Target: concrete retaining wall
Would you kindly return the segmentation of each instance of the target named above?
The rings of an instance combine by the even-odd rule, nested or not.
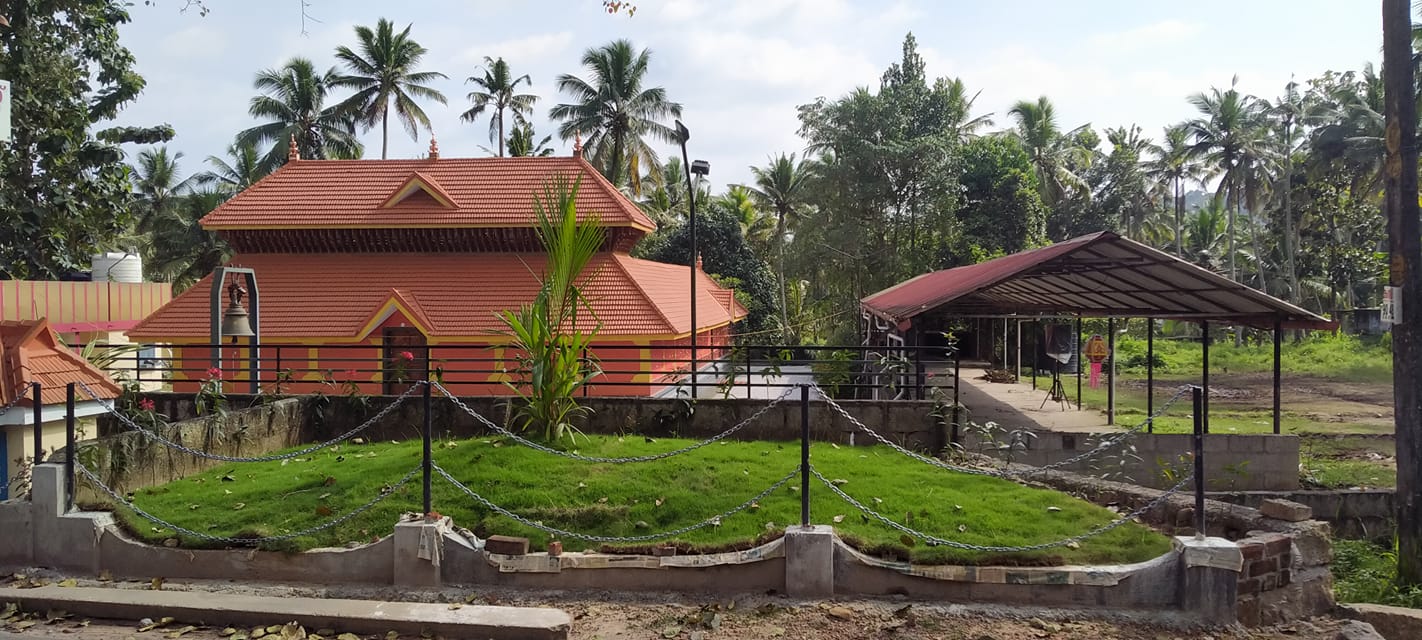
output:
[[[811,527],[814,540],[806,541],[801,527],[791,527],[783,538],[754,549],[706,556],[619,556],[591,553],[502,555],[485,552],[481,543],[454,527],[448,517],[429,522],[419,519],[398,522],[394,534],[372,544],[350,549],[324,549],[296,554],[269,553],[250,549],[200,550],[147,546],[126,538],[108,513],[63,513],[63,466],[45,463],[36,469],[32,502],[13,501],[0,504],[0,541],[26,539],[28,544],[0,543],[0,569],[36,566],[93,575],[106,571],[119,578],[147,578],[287,581],[326,584],[352,583],[387,584],[409,588],[438,588],[445,585],[497,585],[543,589],[673,590],[722,594],[775,591],[802,597],[831,597],[836,594],[899,594],[920,600],[963,600],[984,603],[1148,609],[1177,608],[1212,624],[1228,623],[1233,616],[1233,589],[1223,603],[1215,591],[1191,591],[1185,573],[1203,570],[1236,580],[1238,560],[1203,569],[1190,564],[1191,542],[1177,539],[1175,550],[1155,560],[1134,565],[1079,567],[977,567],[921,566],[872,558],[843,545],[828,527]],[[1200,544],[1238,556],[1238,550],[1225,540],[1207,539]],[[1212,599],[1214,609],[1200,609],[1198,602]],[[818,584],[817,591],[805,592],[805,584]],[[1228,615],[1220,616],[1218,607],[1227,607]]]
[[[305,419],[302,400],[285,399],[247,409],[229,412],[224,419],[197,418],[171,423],[157,429],[162,436],[172,441],[213,454],[237,457],[256,456],[303,443],[302,426]],[[142,433],[123,427],[116,430],[112,424],[101,426],[101,437],[79,443],[83,463],[101,477],[107,485],[121,492],[163,484],[200,472],[222,463],[176,451]],[[84,484],[76,499],[81,503],[94,500]]]
[[[1209,490],[1236,491],[1259,490],[1285,491],[1298,489],[1299,440],[1297,436],[1264,434],[1210,434],[1205,437],[1205,467]],[[1188,470],[1190,463],[1188,457],[1193,448],[1192,435],[1138,433],[1125,442],[1135,448],[1131,452],[1138,460],[1125,457],[1122,452],[1109,450],[1102,455],[1067,467],[1069,471],[1093,475],[1109,472],[1115,477],[1148,487],[1163,488],[1175,483],[1163,471],[1168,468]],[[1097,446],[1096,434],[1047,431],[1032,431],[1035,437],[1023,439],[1025,449],[1012,452],[1014,462],[1032,466],[1051,464],[1079,455]],[[961,437],[964,447],[971,451],[983,450],[983,442],[975,433],[964,431]],[[1005,454],[983,451],[1002,459]],[[1101,434],[1110,435],[1120,431],[1108,431]]]
[[[1386,489],[1370,490],[1262,491],[1212,492],[1210,498],[1256,509],[1265,499],[1282,499],[1306,505],[1312,509],[1314,519],[1329,522],[1333,536],[1340,538],[1373,540],[1390,544],[1395,532],[1395,491]]]
[[[1257,593],[1238,592],[1238,620],[1248,625],[1271,624],[1325,614],[1334,607],[1330,566],[1333,558],[1330,530],[1327,523],[1314,520],[1290,522],[1267,517],[1255,509],[1213,500],[1206,500],[1207,535],[1236,541],[1243,545],[1252,545],[1261,534],[1274,533],[1284,535],[1289,541],[1288,578],[1283,585],[1276,577],[1270,590],[1262,579]],[[1069,473],[1045,473],[1033,477],[1049,486],[1100,504],[1116,504],[1123,510],[1132,510],[1158,497],[1161,491]],[[1193,534],[1194,508],[1193,496],[1185,492],[1166,500],[1156,508],[1143,514],[1141,519],[1159,530],[1179,534]]]
[[[655,437],[707,438],[735,425],[765,407],[767,400],[737,399],[699,399],[693,404],[680,399],[589,397],[578,401],[593,410],[586,423],[578,426],[583,432],[605,434],[643,434]],[[894,441],[916,450],[941,451],[947,444],[947,431],[935,415],[932,401],[845,400],[838,403],[850,414]],[[299,439],[303,442],[323,441],[363,423],[396,399],[392,397],[293,396],[302,404]],[[798,440],[802,431],[798,390],[792,390],[790,396],[733,437],[743,440]],[[420,438],[424,416],[422,400],[416,395],[406,398],[401,405],[371,428],[365,437],[372,440],[400,440]],[[468,437],[488,434],[484,426],[437,393],[431,404],[435,437]],[[811,401],[810,416],[813,439],[849,444],[854,426],[825,403]],[[497,397],[461,398],[467,406],[497,424],[509,425],[510,398]],[[193,415],[191,394],[158,393],[144,395],[156,403],[156,410],[175,419]],[[228,394],[230,406],[245,407],[257,402],[254,396]],[[124,431],[106,416],[100,423],[100,434]],[[865,443],[862,432],[854,441]]]

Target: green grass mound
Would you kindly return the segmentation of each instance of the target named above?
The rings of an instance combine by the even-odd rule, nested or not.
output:
[[[666,460],[632,464],[590,464],[560,458],[496,438],[436,442],[435,462],[476,492],[515,513],[548,526],[596,535],[635,536],[667,531],[706,520],[747,501],[798,466],[798,443],[722,442]],[[137,492],[132,498],[139,507],[174,524],[211,535],[245,537],[301,531],[345,515],[387,492],[387,499],[336,527],[265,548],[294,551],[364,542],[389,534],[400,513],[421,510],[420,476],[392,491],[390,486],[421,463],[420,441],[337,446],[287,463],[226,464],[199,475]],[[812,464],[829,479],[844,479],[842,490],[886,516],[936,537],[978,545],[1015,546],[1051,541],[1083,533],[1116,517],[1111,511],[1061,493],[997,479],[942,471],[907,458],[887,448],[843,447],[817,443],[812,450]],[[848,542],[871,554],[931,564],[1055,565],[1139,562],[1167,552],[1168,538],[1132,522],[1073,547],[1014,554],[981,553],[923,544],[861,514],[813,478],[810,487],[813,522],[833,525]],[[787,524],[798,523],[800,508],[798,477],[747,510],[669,541],[686,553],[746,548],[777,537]],[[544,549],[548,535],[488,510],[436,475],[433,496],[434,509],[481,535],[499,534],[529,537],[535,549]],[[575,450],[590,456],[644,455],[683,447],[691,441],[668,439],[649,441],[641,436],[592,436],[579,439]],[[133,534],[155,544],[177,537],[183,547],[221,547],[155,525],[120,507],[116,514]],[[606,545],[565,538],[565,550],[637,551],[655,543]]]

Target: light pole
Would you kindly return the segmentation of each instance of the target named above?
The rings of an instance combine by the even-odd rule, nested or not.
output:
[[[690,250],[690,303],[691,339],[690,373],[691,377],[691,394],[693,398],[697,397],[697,381],[698,377],[697,358],[697,343],[699,328],[697,321],[697,257],[698,253],[696,229],[695,192],[691,177],[693,173],[699,178],[709,175],[709,163],[703,160],[698,160],[693,163],[689,159],[686,144],[689,138],[689,131],[680,120],[674,120],[683,157],[688,191]]]

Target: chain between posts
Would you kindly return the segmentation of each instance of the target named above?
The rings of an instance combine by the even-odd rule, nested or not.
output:
[[[373,499],[361,506],[335,519],[323,524],[298,531],[280,535],[251,538],[244,538],[217,536],[193,530],[174,524],[147,512],[122,496],[102,482],[93,472],[83,465],[76,463],[77,471],[95,487],[115,501],[119,505],[148,521],[187,536],[208,541],[236,545],[255,545],[268,542],[278,542],[314,534],[340,525],[369,510],[410,482],[421,470],[420,466],[415,468],[394,484],[386,487]]]
[[[137,423],[119,411],[112,402],[98,397],[84,382],[78,382],[86,394],[96,401],[110,414],[114,416],[131,429],[142,433],[147,437],[168,447],[198,457],[218,461],[240,463],[271,462],[300,457],[335,445],[348,440],[378,422],[390,413],[425,383],[417,382],[362,424],[332,439],[291,452],[257,457],[238,457],[215,454],[185,446]]]
[[[491,421],[474,410],[436,381],[432,381],[431,384],[458,407],[489,429],[522,445],[542,452],[584,462],[595,463],[635,463],[655,461],[672,457],[693,451],[725,439],[758,420],[774,407],[786,399],[798,387],[789,387],[780,395],[746,419],[726,430],[705,440],[674,450],[656,454],[626,457],[605,457],[589,456],[563,451],[544,445],[523,437]]]
[[[915,452],[893,442],[877,432],[851,414],[816,386],[821,396],[835,412],[880,443],[904,455],[929,465],[950,471],[974,475],[1008,478],[1028,476],[1068,466],[1093,457],[1111,448],[1123,440],[1136,434],[1169,410],[1175,402],[1189,392],[1189,387],[1183,388],[1162,405],[1158,411],[1130,429],[1101,442],[1098,446],[1076,456],[1038,467],[1019,470],[997,470],[956,465]]]
[[[754,505],[785,485],[801,472],[798,467],[756,495],[735,507],[720,514],[691,525],[668,531],[658,533],[634,536],[600,536],[570,531],[548,526],[515,513],[490,501],[460,482],[438,465],[434,465],[433,470],[458,489],[487,508],[524,525],[558,537],[608,543],[629,543],[648,542],[673,537],[710,526],[719,526],[722,520],[747,509]]]
[[[811,473],[840,498],[864,514],[904,534],[923,540],[930,545],[943,546],[964,550],[984,552],[1007,553],[1036,551],[1066,546],[1103,534],[1121,526],[1158,506],[1177,493],[1188,483],[1194,479],[1193,473],[1182,478],[1174,485],[1144,505],[1117,519],[1077,535],[1054,541],[1032,545],[1008,546],[977,545],[941,538],[912,529],[873,510],[847,494],[817,470],[812,468]]]

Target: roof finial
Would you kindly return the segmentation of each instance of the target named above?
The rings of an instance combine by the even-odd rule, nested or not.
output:
[[[437,140],[432,136],[430,141],[428,159],[439,159],[440,156],[438,147]]]
[[[573,158],[582,158],[583,147],[580,132],[580,130],[575,130],[575,140],[573,148]]]
[[[298,146],[296,139],[296,137],[293,133],[290,138],[288,152],[288,161],[293,161],[301,159]]]

